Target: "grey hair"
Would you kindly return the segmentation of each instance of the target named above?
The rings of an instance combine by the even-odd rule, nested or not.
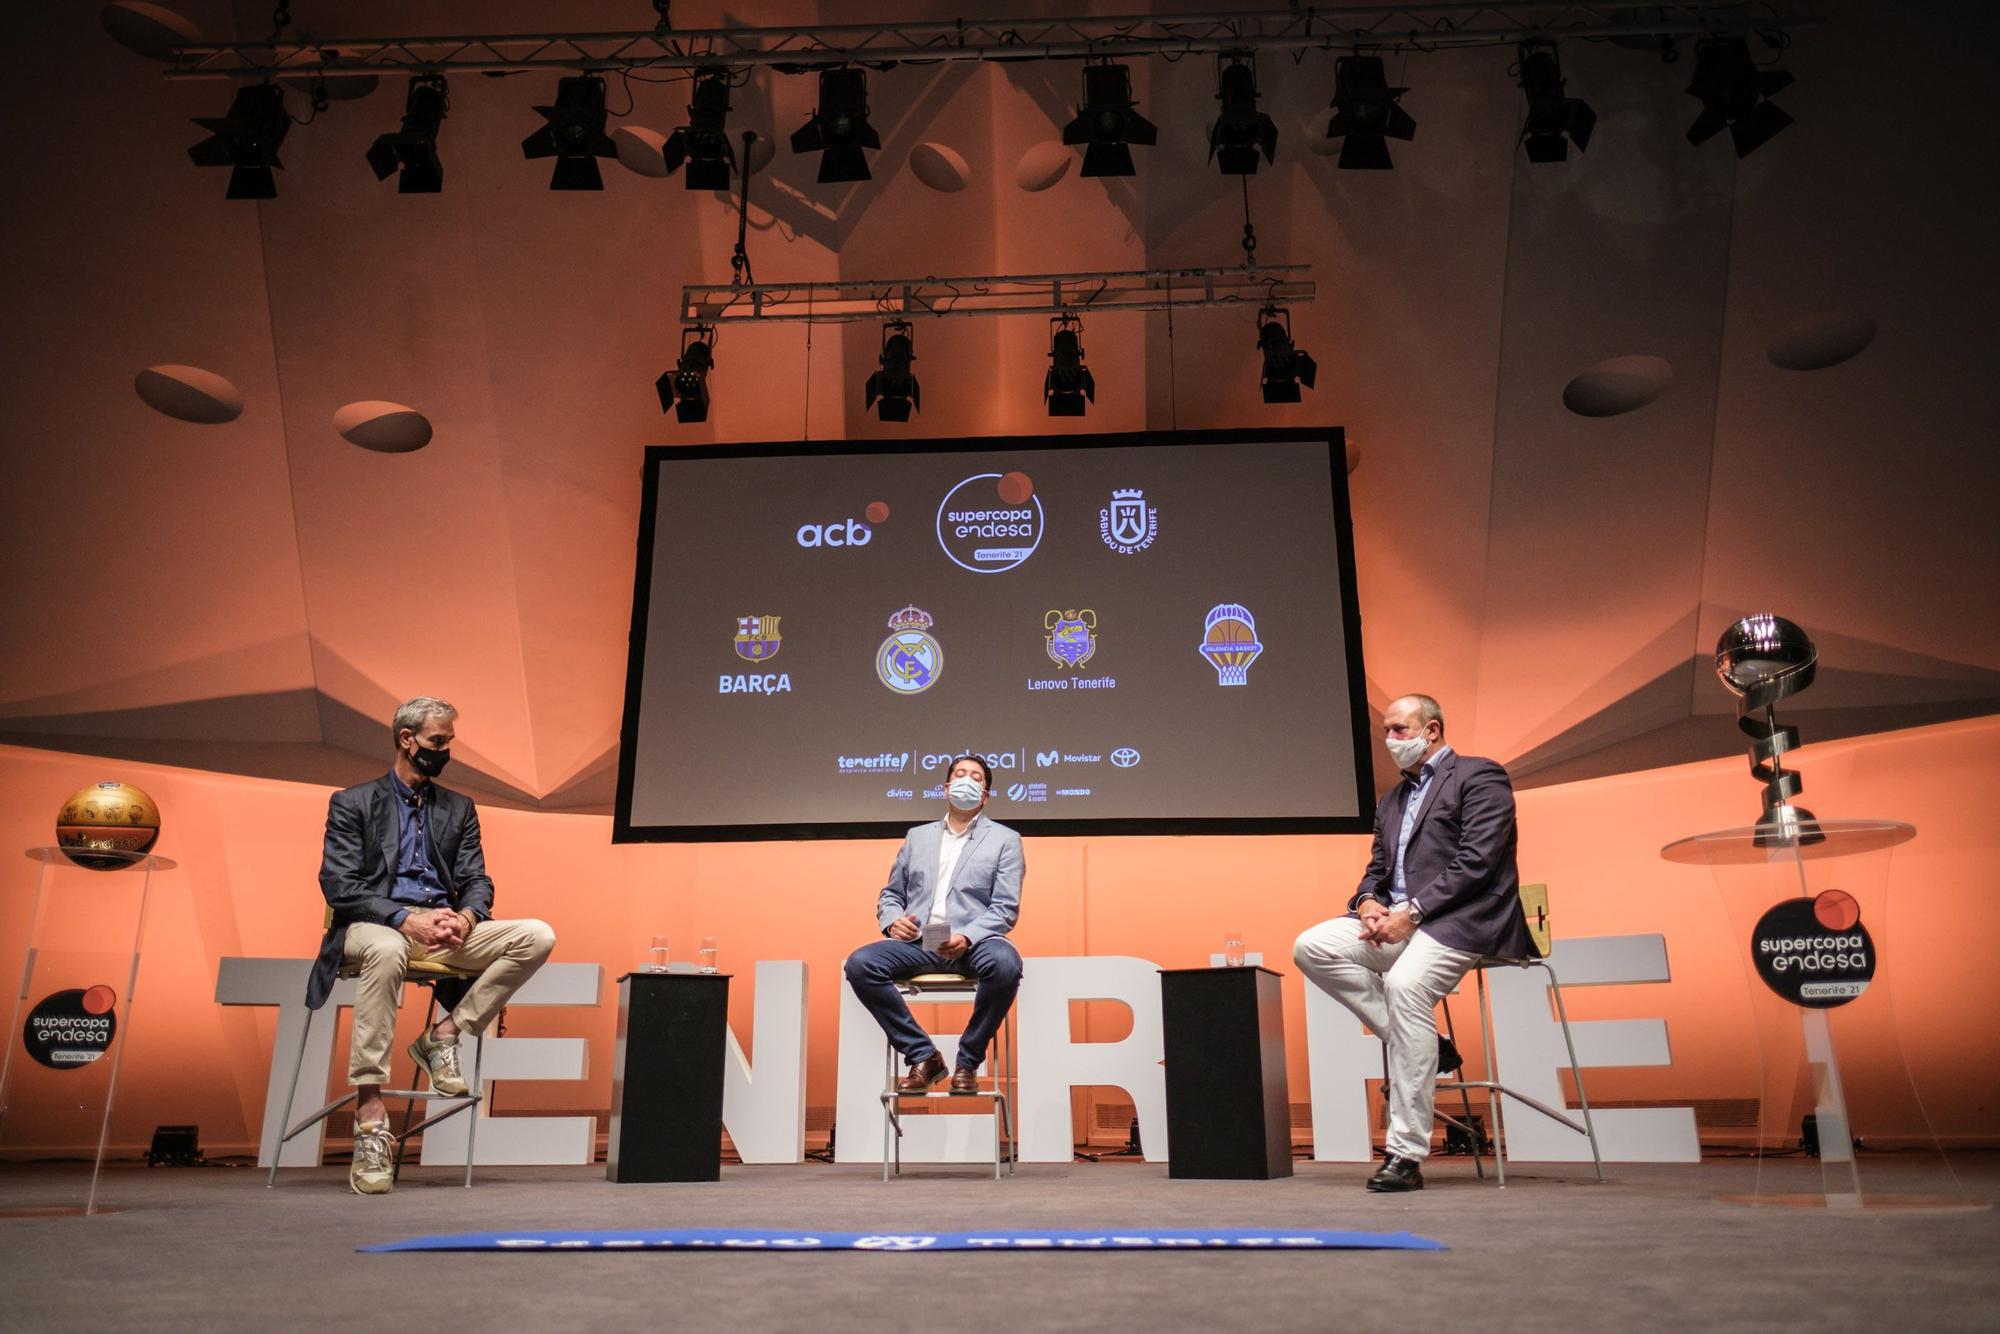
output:
[[[456,718],[458,712],[453,705],[440,699],[419,695],[402,704],[394,713],[391,724],[392,742],[399,741],[401,731],[407,728],[413,732],[420,732],[425,724],[433,718],[442,718],[448,721]]]
[[[1406,693],[1391,701],[1392,704],[1404,701],[1413,701],[1417,706],[1421,723],[1438,722],[1440,726],[1440,736],[1444,731],[1444,722],[1441,707],[1433,697],[1419,693]]]

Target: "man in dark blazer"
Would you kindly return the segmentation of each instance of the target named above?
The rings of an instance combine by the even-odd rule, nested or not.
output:
[[[336,792],[330,799],[320,879],[330,921],[308,986],[307,1005],[315,1010],[325,1003],[343,963],[359,968],[351,1043],[350,1080],[357,1097],[351,1188],[358,1194],[386,1193],[392,1186],[393,1143],[382,1098],[403,984],[412,958],[424,958],[479,973],[470,983],[440,982],[436,994],[444,1015],[408,1048],[413,1059],[426,1066],[434,1090],[450,1095],[468,1092],[458,1061],[458,1034],[482,1034],[515,991],[549,958],[554,932],[541,920],[494,921],[494,890],[485,868],[478,817],[472,800],[435,783],[448,761],[457,711],[441,700],[420,696],[399,707],[392,722],[395,756],[391,772],[369,783]]]
[[[1445,743],[1442,710],[1429,695],[1408,695],[1392,701],[1383,712],[1385,744],[1405,777],[1377,805],[1371,860],[1345,915],[1309,928],[1295,941],[1294,960],[1310,980],[1358,1016],[1385,1044],[1389,1066],[1387,1162],[1366,1184],[1371,1192],[1422,1189],[1421,1163],[1429,1155],[1437,1070],[1457,1068],[1458,1056],[1436,1033],[1434,1006],[1483,954],[1523,957],[1533,952],[1519,901],[1515,804],[1506,771],[1492,760],[1459,755]]]
[[[851,953],[844,967],[848,982],[910,1066],[897,1085],[899,1092],[921,1093],[946,1076],[943,1061],[931,1039],[916,1022],[894,981],[927,972],[952,972],[977,977],[973,1013],[958,1043],[950,1092],[977,1093],[976,1072],[1019,987],[1022,960],[1006,937],[1017,921],[1025,868],[1020,835],[982,815],[992,789],[990,766],[982,757],[968,754],[955,760],[949,769],[945,818],[910,829],[878,899],[878,922],[883,938]]]

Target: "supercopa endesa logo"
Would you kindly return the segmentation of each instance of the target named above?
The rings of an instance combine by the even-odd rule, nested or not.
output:
[[[974,474],[955,485],[945,496],[938,509],[936,524],[939,543],[946,556],[961,567],[976,573],[997,573],[1016,568],[1034,553],[1046,528],[1042,507],[1031,478],[1024,472]]]

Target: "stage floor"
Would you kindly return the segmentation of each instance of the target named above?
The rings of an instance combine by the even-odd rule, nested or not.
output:
[[[1433,1160],[1422,1194],[1369,1196],[1364,1166],[1300,1163],[1295,1178],[1272,1182],[1169,1181],[1165,1166],[1133,1161],[1027,1166],[999,1184],[971,1169],[923,1167],[888,1185],[868,1166],[726,1167],[720,1184],[613,1186],[598,1168],[488,1168],[469,1192],[448,1169],[412,1167],[390,1197],[354,1197],[337,1168],[285,1172],[273,1191],[254,1167],[107,1168],[99,1201],[124,1211],[95,1217],[0,1218],[0,1329],[341,1329],[381,1316],[434,1329],[588,1329],[630,1324],[816,1330],[970,1327],[1031,1330],[1328,1329],[1614,1330],[1670,1328],[1992,1330],[2000,1303],[2000,1212],[1830,1214],[1742,1207],[1715,1197],[1753,1189],[1754,1163],[1727,1159],[1686,1166],[1613,1166],[1603,1187],[1583,1168],[1523,1165],[1504,1191],[1474,1179],[1469,1159]],[[435,1233],[512,1228],[778,1227],[858,1231],[971,1230],[1000,1227],[1300,1227],[1413,1232],[1448,1243],[1448,1252],[1090,1252],[982,1254],[730,1253],[357,1255],[355,1246]],[[80,1165],[0,1166],[0,1211],[77,1202],[88,1174]],[[1931,1194],[1944,1183],[1901,1154],[1866,1157],[1866,1180],[1878,1189]],[[1963,1153],[1952,1161],[1969,1195],[2000,1199],[2000,1153]],[[1766,1189],[1809,1190],[1817,1162],[1766,1162]]]

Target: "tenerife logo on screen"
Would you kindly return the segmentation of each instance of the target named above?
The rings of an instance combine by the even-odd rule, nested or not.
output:
[[[1247,673],[1251,663],[1262,653],[1263,645],[1258,641],[1254,617],[1245,607],[1225,602],[1210,609],[1205,619],[1203,639],[1197,650],[1215,667],[1221,686],[1242,686],[1247,684]]]
[[[961,481],[948,492],[938,508],[936,527],[940,546],[949,559],[962,568],[981,574],[1002,572],[1019,566],[1036,551],[1045,528],[1044,514],[1032,480],[1026,473],[1014,471],[1006,473],[978,473]]]
[[[1049,610],[1044,617],[1045,645],[1048,656],[1060,667],[1080,667],[1089,662],[1096,652],[1097,642],[1096,630],[1098,622],[1095,612],[1087,608],[1080,611]]]
[[[1100,510],[1100,535],[1105,544],[1118,554],[1131,555],[1148,549],[1156,539],[1158,527],[1158,510],[1146,502],[1141,489],[1115,489],[1108,508]]]
[[[1120,747],[1110,752],[1110,760],[1115,767],[1128,768],[1138,765],[1141,761],[1141,753],[1136,749],[1129,747]]]
[[[737,618],[737,630],[734,640],[734,651],[742,660],[760,662],[775,656],[781,647],[781,637],[779,629],[780,616],[747,616]]]
[[[886,622],[893,633],[881,643],[876,656],[876,669],[883,684],[899,695],[914,695],[930,688],[937,680],[942,668],[942,650],[937,640],[927,633],[934,623],[930,614],[912,604],[894,613]]]

